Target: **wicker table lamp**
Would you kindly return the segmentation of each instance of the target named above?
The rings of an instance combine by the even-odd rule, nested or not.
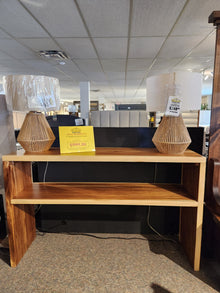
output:
[[[18,111],[31,111],[26,116],[18,136],[17,140],[26,151],[31,152],[41,152],[49,150],[55,139],[55,137],[43,113],[41,112],[45,112],[59,109],[60,90],[58,79],[52,77],[28,75],[10,75],[4,77],[4,85],[8,109]]]
[[[149,77],[147,80],[147,111],[154,112],[160,111],[165,113],[156,131],[152,140],[159,152],[173,154],[182,154],[191,143],[191,139],[182,117],[181,113],[173,114],[169,111],[165,112],[166,108],[169,98],[172,100],[181,100],[181,112],[193,110],[199,110],[201,107],[201,100],[202,78],[201,73],[189,72],[175,72]]]

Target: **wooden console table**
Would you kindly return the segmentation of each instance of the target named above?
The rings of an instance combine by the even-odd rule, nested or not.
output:
[[[94,154],[72,154],[60,155],[58,150],[53,150],[42,153],[25,153],[21,150],[15,154],[6,155],[2,157],[3,161],[7,214],[9,245],[11,266],[16,267],[35,237],[35,229],[34,204],[60,204],[115,205],[172,206],[181,207],[179,238],[183,246],[191,264],[196,272],[200,267],[201,240],[202,232],[204,191],[206,158],[192,151],[188,150],[182,155],[169,155],[158,153],[157,149],[139,148],[103,148],[99,147]],[[139,183],[90,182],[64,183],[57,182],[35,183],[32,182],[32,162],[131,162],[182,163],[182,184],[161,184]]]

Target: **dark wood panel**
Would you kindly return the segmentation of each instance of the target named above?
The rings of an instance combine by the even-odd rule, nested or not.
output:
[[[213,90],[212,101],[211,116],[210,127],[209,150],[207,166],[206,192],[205,198],[208,206],[209,206],[220,216],[220,206],[216,200],[213,191],[213,183],[214,169],[213,161],[217,160],[220,161],[220,102],[220,11],[214,11],[209,18],[209,22],[213,22],[217,26],[216,35],[215,60],[214,67]]]
[[[96,147],[142,147],[153,148],[155,147],[152,141],[152,138],[157,128],[145,127],[135,127],[129,128],[121,127],[123,128],[105,127],[94,127],[95,143]],[[187,127],[192,141],[188,148],[202,155],[203,149],[203,143],[204,127]],[[58,126],[53,126],[52,130],[56,138],[55,143],[54,141],[53,147],[59,147],[59,139]],[[66,124],[67,126],[70,124]]]
[[[200,164],[183,164],[182,168],[182,175],[183,185],[187,192],[196,200],[198,200],[198,186],[197,182],[199,182],[199,172]]]

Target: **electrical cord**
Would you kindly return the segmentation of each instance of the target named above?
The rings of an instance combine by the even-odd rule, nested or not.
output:
[[[46,180],[46,176],[48,168],[48,166],[49,162],[47,160],[46,164],[43,177],[43,182],[47,181]]]
[[[150,216],[151,206],[149,206],[148,211],[147,219],[147,223],[148,227],[162,239],[167,241],[171,241],[172,242],[177,243],[177,241],[171,238],[168,238],[159,233],[150,223]]]
[[[48,168],[48,166],[49,162],[47,160],[46,164],[43,177],[43,182],[46,182],[46,176]],[[40,210],[42,206],[41,203],[40,206],[39,204],[35,210],[35,217],[37,215]]]
[[[122,237],[110,236],[106,237],[94,235],[95,234],[77,232],[58,232],[59,233],[57,234],[67,235],[80,236],[84,236],[98,239],[103,240],[109,240],[113,239],[118,240],[138,240],[151,242],[156,241],[154,242],[168,241],[172,241],[172,239],[161,239],[155,238],[149,239],[149,237],[150,236],[145,235],[142,237],[148,237],[148,238],[132,237]],[[45,236],[48,233],[57,233],[57,232],[53,232],[48,230],[46,231],[44,231],[37,229],[37,235],[41,236]]]
[[[169,241],[175,243],[175,244],[179,243],[175,240],[174,239],[165,237],[161,234],[150,224],[150,220],[151,206],[149,206],[148,210],[147,219],[147,223],[148,227],[161,239],[147,239],[136,237],[128,237],[130,238],[122,237],[115,237],[109,236],[111,237],[105,237],[97,236],[93,234],[86,233],[70,232],[60,232],[58,233],[72,235],[77,235],[91,237],[98,239],[108,240],[109,239],[114,239],[129,240],[133,240],[152,241]],[[59,224],[49,228],[48,229],[47,231],[43,231],[39,229],[41,228],[37,228],[37,233],[39,236],[43,236],[47,233],[55,233],[50,230],[52,230],[62,225],[60,224]],[[46,175],[48,168],[48,163],[47,161],[46,166],[44,171],[43,182],[47,181],[46,180]],[[157,163],[155,163],[154,176],[154,183],[156,183],[157,169]],[[42,206],[43,205],[39,205],[35,212],[35,216],[38,213]]]
[[[149,235],[144,235],[142,236],[146,238],[134,237],[124,237],[118,236],[120,237],[114,236],[106,236],[108,237],[94,235],[94,234],[78,232],[61,232],[51,231],[55,228],[56,228],[63,225],[59,224],[49,228],[46,230],[42,230],[41,228],[37,228],[36,233],[37,231],[37,235],[41,236],[45,236],[48,233],[56,233],[66,235],[80,236],[84,236],[98,239],[103,240],[109,240],[113,239],[118,240],[134,240],[149,241],[151,242],[156,241],[154,242],[169,241],[174,242],[176,245],[177,243],[175,240],[163,237],[157,238],[151,236],[151,238],[150,239]]]

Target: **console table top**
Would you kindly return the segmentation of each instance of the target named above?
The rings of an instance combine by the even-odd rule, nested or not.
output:
[[[160,162],[183,163],[199,163],[206,162],[206,158],[203,156],[190,150],[186,150],[183,154],[178,155],[164,154],[158,152],[156,148],[143,148],[121,147],[97,147],[95,152],[81,153],[60,154],[60,148],[52,149],[46,152],[36,153],[29,153],[24,151],[23,149],[11,154],[1,156],[3,161],[14,161],[33,162],[31,161],[43,162],[47,161],[52,162]]]

